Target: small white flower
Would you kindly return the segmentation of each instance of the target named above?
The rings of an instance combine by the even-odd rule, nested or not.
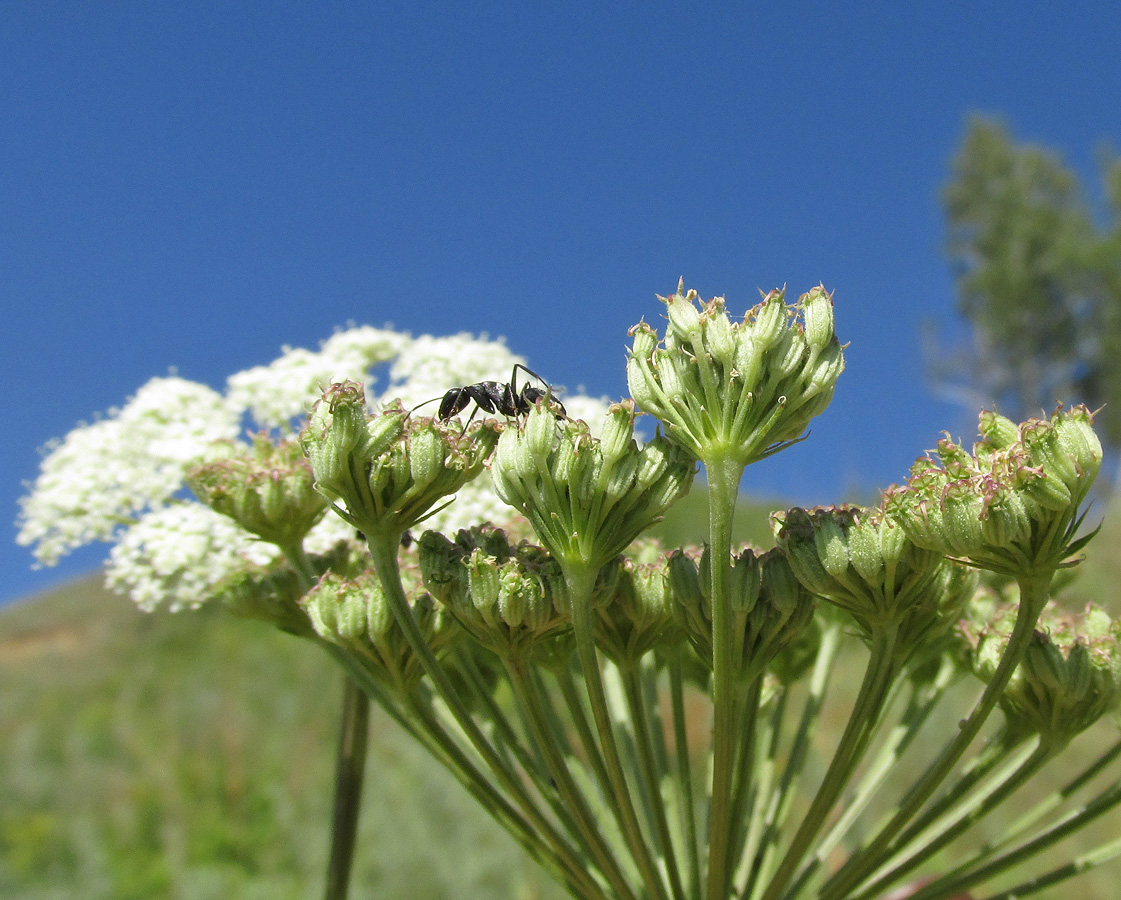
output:
[[[175,377],[150,379],[122,409],[110,411],[105,419],[74,429],[61,441],[50,444],[39,474],[28,495],[21,500],[18,543],[32,546],[40,563],[50,565],[75,548],[97,540],[112,540],[117,530],[148,508],[164,503],[181,488],[186,469],[206,457],[214,441],[236,437],[239,423],[220,395],[207,386]]]
[[[111,552],[107,569],[107,582],[113,589],[126,593],[140,608],[149,611],[164,603],[173,611],[197,607],[213,596],[215,586],[223,579],[250,565],[266,565],[281,553],[275,546],[255,539],[227,518],[194,501],[168,506],[142,516],[135,524],[126,530]]]
[[[369,370],[378,364],[385,362],[404,350],[411,340],[406,334],[365,326],[341,331],[322,343],[319,351],[285,347],[281,356],[271,364],[251,368],[232,375],[227,381],[227,398],[233,408],[248,411],[257,424],[266,428],[281,428],[305,414],[331,383],[351,379],[363,384],[368,395],[374,380]]]

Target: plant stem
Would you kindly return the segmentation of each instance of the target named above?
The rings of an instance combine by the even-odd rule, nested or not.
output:
[[[647,785],[647,792],[651,799],[654,834],[661,848],[673,895],[676,900],[685,900],[678,864],[665,812],[665,804],[662,800],[661,775],[655,760],[655,753],[652,745],[653,737],[636,670],[638,664],[631,664],[624,667],[621,671],[625,693],[634,727],[634,735],[641,774]]]
[[[910,855],[897,862],[889,863],[892,867],[877,878],[853,900],[872,900],[901,878],[912,871],[982,818],[990,813],[1052,759],[1061,747],[1045,742],[1037,745],[1024,760],[1023,753],[1016,754],[994,779],[995,784],[980,789],[942,822],[935,824],[914,838],[921,840],[921,845]],[[908,843],[900,842],[900,850],[904,849]]]
[[[610,785],[614,811],[650,898],[668,900],[665,886],[655,865],[641,830],[627,783],[614,732],[593,634],[592,592],[598,571],[571,560],[561,560],[572,612],[577,649]]]
[[[342,709],[338,747],[336,756],[335,785],[332,820],[332,837],[324,898],[328,900],[344,900],[347,896],[357,834],[357,828],[367,749],[369,710],[369,700],[350,676],[344,673]]]
[[[690,753],[688,743],[681,656],[682,650],[672,658],[669,664],[671,702],[674,737],[674,749],[682,825],[686,850],[685,855],[687,864],[691,896],[701,898],[700,859]]]
[[[574,817],[582,845],[586,848],[620,900],[636,900],[615,859],[612,850],[597,826],[596,818],[592,813],[575,782],[541,709],[541,700],[522,660],[508,659],[506,663],[515,695],[527,713],[534,737],[546,759],[546,763],[566,806]]]
[[[712,614],[712,630],[713,770],[710,794],[707,889],[707,900],[726,900],[729,893],[728,866],[736,740],[734,731],[737,661],[734,657],[733,617],[729,592],[731,557],[731,529],[739,483],[745,466],[729,456],[713,454],[704,459],[709,492],[709,528],[710,598]]]
[[[865,675],[850,718],[823,779],[799,828],[791,842],[763,896],[763,900],[777,900],[786,889],[816,836],[825,825],[829,813],[846,786],[861,757],[874,730],[896,671],[894,660],[897,628],[893,623],[884,623],[873,632],[871,649]]]
[[[401,585],[397,555],[399,535],[366,535],[376,574],[396,620],[427,675],[431,679],[459,727],[498,780],[502,787],[518,804],[537,833],[538,839],[543,840],[564,867],[576,877],[588,878],[583,860],[543,814],[516,773],[509,768],[490,744],[464,705],[445,671],[426,642],[413,615]],[[597,896],[590,891],[583,896]]]
[[[356,841],[366,758],[370,700],[350,675],[344,672],[338,742],[337,746],[331,827],[331,840],[324,893],[325,900],[346,900]],[[316,583],[316,573],[301,543],[280,548],[288,562],[298,574],[303,592],[308,590]]]
[[[778,787],[768,801],[756,849],[747,848],[744,855],[750,855],[751,863],[746,884],[740,894],[741,900],[759,898],[773,869],[773,861],[778,849],[778,842],[799,787],[810,747],[812,732],[825,701],[825,697],[840,645],[841,627],[838,621],[832,619],[825,627],[799,725],[788,752],[788,759]]]
[[[850,895],[852,890],[892,855],[891,845],[896,837],[944,781],[977,735],[995,706],[1015,668],[1019,664],[1045,602],[1054,570],[1026,574],[1018,580],[1020,589],[1020,607],[1006,650],[976,706],[955,737],[945,748],[937,760],[901,801],[895,813],[869,844],[855,855],[839,870],[822,891],[820,900],[842,900]]]

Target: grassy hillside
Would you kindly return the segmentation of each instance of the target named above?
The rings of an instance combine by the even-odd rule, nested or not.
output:
[[[49,594],[0,610],[0,896],[33,900],[103,900],[308,898],[320,895],[339,684],[334,665],[315,648],[255,623],[236,621],[216,609],[178,615],[138,613],[127,601],[108,594],[93,575]],[[375,710],[372,724],[368,782],[352,896],[357,900],[483,898],[527,900],[561,898],[561,893],[423,752]],[[1088,584],[1112,590],[1121,528],[1109,527],[1092,553]],[[1048,897],[1111,897],[1118,869],[1105,869]],[[746,533],[766,544],[766,507],[739,516]],[[684,519],[662,526],[679,540],[698,538],[690,509],[681,510]]]
[[[315,648],[259,625],[234,620],[217,610],[175,615],[138,613],[128,602],[105,592],[95,576],[0,612],[0,896],[32,900],[81,897],[96,900],[307,898],[320,895],[339,684],[333,664]],[[372,722],[369,776],[353,898],[554,898],[562,896],[440,769],[376,711]]]

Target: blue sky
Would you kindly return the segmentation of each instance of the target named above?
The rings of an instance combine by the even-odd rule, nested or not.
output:
[[[830,503],[904,478],[909,463],[946,429],[969,438],[972,414],[936,399],[923,378],[922,321],[956,333],[938,193],[971,111],[1002,116],[1017,137],[1053,146],[1089,180],[1102,142],[1121,146],[1118,18],[1114,4],[752,4],[82,3],[5,4],[0,20],[0,295],[7,325],[0,331],[4,421],[2,504],[14,521],[22,482],[36,476],[37,448],[169,370],[220,387],[228,373],[273,360],[283,344],[313,346],[349,321],[440,334],[465,330],[503,336],[553,383],[622,396],[626,329],[643,317],[654,321],[679,276],[706,296],[723,293],[737,313],[758,301],[758,290],[786,284],[794,296],[821,282],[834,291],[838,334],[851,344],[835,400],[805,443],[749,471],[746,489],[803,504]],[[0,602],[96,566],[105,548],[79,553],[56,569],[35,572],[13,529],[0,546]]]

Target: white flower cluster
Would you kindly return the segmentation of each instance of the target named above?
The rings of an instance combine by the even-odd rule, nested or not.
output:
[[[23,545],[34,545],[36,558],[48,566],[73,549],[91,542],[113,540],[120,528],[133,522],[144,510],[164,504],[181,488],[185,469],[205,458],[214,441],[237,437],[241,416],[227,405],[223,397],[207,386],[175,377],[153,378],[123,408],[111,410],[104,419],[74,429],[62,440],[50,444],[32,491],[21,500],[20,530],[16,540]]]
[[[285,347],[282,355],[271,364],[251,368],[232,375],[227,382],[227,398],[232,405],[248,412],[257,424],[266,428],[282,428],[306,413],[329,384],[348,379],[362,383],[369,397],[374,381],[370,369],[406,350],[411,342],[407,335],[387,330],[363,326],[339,332],[323,343],[318,353],[302,348]]]
[[[173,610],[198,606],[212,595],[215,584],[249,564],[264,564],[278,557],[279,550],[248,535],[229,520],[183,494],[187,470],[209,458],[216,440],[236,440],[243,428],[291,431],[329,383],[346,379],[362,382],[376,405],[400,398],[407,407],[440,398],[450,388],[486,380],[507,381],[515,363],[524,363],[501,342],[464,335],[414,338],[391,330],[357,327],[336,333],[316,351],[287,347],[275,362],[231,375],[224,396],[207,386],[176,377],[154,378],[122,407],[48,445],[39,476],[21,502],[18,542],[32,547],[39,562],[50,566],[76,547],[97,541],[114,542],[108,565],[108,582],[146,610],[165,604]],[[482,521],[507,522],[512,513],[496,496],[488,472],[459,492],[455,501],[432,517],[425,526],[451,532]],[[304,542],[308,552],[323,552],[354,533],[341,519],[329,513]],[[592,420],[602,419],[607,402],[578,397],[565,397],[571,413]],[[381,397],[372,396],[372,368],[390,361],[390,385]]]

